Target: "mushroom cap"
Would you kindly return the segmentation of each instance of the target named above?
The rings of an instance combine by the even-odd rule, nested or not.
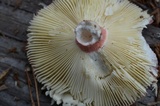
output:
[[[141,9],[127,0],[56,0],[51,4],[38,12],[38,15],[34,16],[33,20],[30,22],[28,38],[27,55],[32,66],[37,79],[40,83],[44,84],[43,89],[47,88],[46,95],[48,95],[59,104],[63,102],[63,106],[69,106],[73,105],[84,106],[112,106],[116,105],[121,106],[127,106],[135,102],[139,98],[146,95],[146,88],[152,84],[157,82],[156,78],[157,74],[157,58],[146,42],[141,33],[142,31],[151,20],[151,16]],[[107,38],[103,46],[97,50],[89,53],[83,52],[76,43],[75,40],[75,33],[74,31],[78,24],[84,20],[90,20],[96,22],[100,26],[107,30]]]

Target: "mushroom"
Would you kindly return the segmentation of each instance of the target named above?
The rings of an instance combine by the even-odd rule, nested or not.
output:
[[[138,99],[146,95],[146,88],[152,84],[156,89],[157,75],[157,59],[154,53],[146,42],[141,32],[152,20],[151,16],[147,14],[147,11],[143,11],[137,6],[131,3],[127,0],[56,0],[51,4],[38,12],[38,15],[34,16],[33,20],[32,20],[28,29],[29,33],[28,38],[27,55],[32,66],[35,74],[38,81],[44,85],[42,89],[46,89],[46,95],[48,95],[58,104],[63,104],[63,106],[127,106],[133,103]]]

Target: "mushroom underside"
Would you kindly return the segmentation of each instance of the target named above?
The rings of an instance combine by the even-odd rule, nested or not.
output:
[[[46,94],[50,96],[58,104],[63,103],[63,106],[70,106],[74,105],[83,106],[112,106],[116,105],[127,106],[135,102],[139,98],[146,95],[146,88],[152,84],[156,89],[157,63],[157,58],[146,42],[141,33],[143,28],[151,21],[151,16],[148,15],[146,11],[142,11],[140,8],[126,0],[58,0],[38,12],[38,15],[34,17],[28,30],[29,31],[28,38],[27,55],[32,66],[37,79],[40,83],[44,84],[43,89],[47,89]],[[76,39],[75,30],[79,24],[85,20],[89,20],[97,23],[101,27],[107,31],[107,35],[103,43],[95,49],[95,48],[84,50],[76,43]],[[80,44],[83,44],[83,48],[87,46],[91,47],[91,43],[101,42],[97,36],[89,35],[97,40],[91,42],[88,35],[91,32],[85,32],[87,36],[83,36],[83,39],[77,38]]]

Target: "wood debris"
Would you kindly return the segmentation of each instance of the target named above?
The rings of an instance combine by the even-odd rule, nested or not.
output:
[[[158,45],[155,45],[155,51],[159,60],[160,60],[160,44],[156,44]]]
[[[6,90],[8,87],[4,84],[0,86],[0,91]]]
[[[17,49],[18,48],[14,47],[10,49],[9,48],[8,53],[18,53],[17,50]]]
[[[1,73],[0,74],[0,83],[1,85],[4,81],[6,77],[9,73],[9,71],[12,69],[10,68],[9,68],[5,70]]]
[[[27,45],[26,43],[25,46],[24,45],[21,49],[21,51],[26,53],[26,51],[27,47],[26,49]]]
[[[159,64],[158,68],[159,72],[158,74],[158,78],[160,78],[160,44],[156,44],[158,45],[155,45],[155,49],[154,50],[157,56],[159,62],[158,66]]]
[[[29,67],[26,67],[25,71],[27,78],[28,87],[31,101],[32,105],[32,106],[36,106],[34,101],[32,93],[31,88],[32,83],[30,79],[28,71],[29,73],[30,69]]]
[[[35,75],[33,74],[34,81],[36,90],[36,94],[37,102],[37,106],[40,106],[39,93],[38,89],[37,82]],[[32,70],[33,70],[33,69],[32,68]]]
[[[30,72],[31,70],[31,69],[28,65],[25,70],[27,78],[28,85],[30,94],[31,102],[32,102],[32,106],[35,106],[35,102],[34,103],[33,96],[31,91],[31,87],[32,83],[28,72]],[[37,81],[34,74],[33,73],[33,69],[32,69],[32,73],[34,81],[34,84],[36,92],[37,105],[36,106],[40,106],[39,92],[38,88]]]
[[[18,9],[22,4],[22,0],[15,0],[15,6],[13,10],[14,11]]]
[[[158,85],[158,93],[156,99],[156,101],[160,101],[160,87]]]
[[[13,31],[14,35],[17,36],[20,31],[19,28],[15,28]]]
[[[19,101],[21,99],[15,96],[14,99],[14,101]]]
[[[13,78],[15,81],[15,86],[20,87],[19,75],[16,71],[13,76]]]

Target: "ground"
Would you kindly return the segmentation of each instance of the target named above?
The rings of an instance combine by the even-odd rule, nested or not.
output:
[[[27,28],[29,25],[30,20],[32,19],[33,15],[37,13],[37,11],[43,8],[43,4],[47,5],[51,3],[53,1],[51,0],[0,0],[0,106],[35,106],[33,105],[38,106],[37,102],[35,85],[36,85],[34,78],[32,74],[32,71],[28,71],[29,65],[26,55],[26,50],[27,36]],[[143,35],[146,39],[148,43],[151,47],[157,54],[158,57],[158,54],[159,50],[160,50],[158,46],[160,43],[160,28],[152,25],[150,25],[143,31]],[[156,97],[155,96],[154,91],[152,91],[149,87],[147,96],[138,101],[133,105],[136,106],[144,106],[149,105],[154,103],[157,104],[160,100],[160,96]],[[43,106],[50,106],[51,100],[49,97],[45,96],[45,92],[40,90],[40,84],[38,84],[39,97],[40,105]],[[33,95],[33,99],[31,99],[32,97]],[[29,77],[26,76],[29,75]],[[30,94],[31,92],[32,96]]]

